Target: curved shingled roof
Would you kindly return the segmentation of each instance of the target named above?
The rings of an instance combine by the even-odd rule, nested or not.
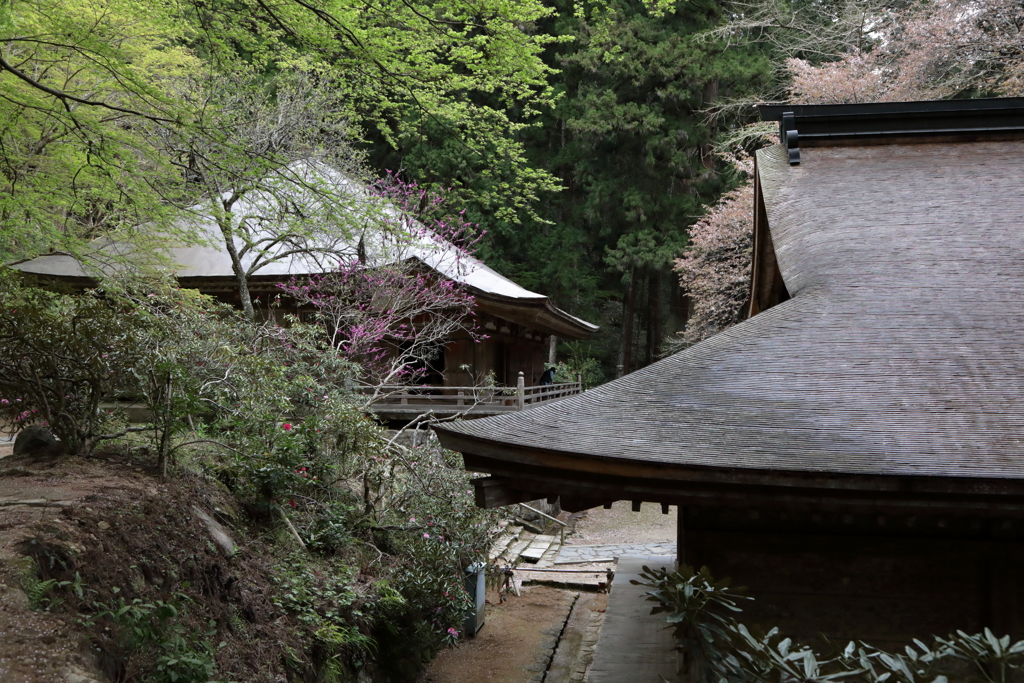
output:
[[[537,464],[548,456],[562,468],[592,465],[628,474],[626,463],[663,468],[708,468],[774,472],[1024,479],[1024,141],[808,147],[801,150],[799,165],[790,165],[782,145],[758,151],[758,173],[778,265],[790,299],[672,357],[580,395],[524,411],[438,427],[442,444],[471,455]]]
[[[366,188],[343,174],[322,164],[298,161],[267,181],[281,185],[273,192],[253,191],[239,199],[233,210],[236,215],[246,217],[255,227],[280,218],[282,212],[279,206],[283,201],[315,211],[323,198],[306,188],[321,185],[325,194],[340,201],[334,212],[347,212],[354,217],[353,226],[368,225],[347,236],[322,234],[278,243],[275,230],[251,227],[251,241],[270,244],[259,257],[264,263],[250,275],[250,290],[256,292],[266,288],[276,292],[276,283],[291,277],[323,273],[333,267],[341,254],[354,258],[363,239],[373,264],[415,260],[444,277],[464,285],[494,313],[541,330],[574,339],[586,339],[598,330],[598,326],[559,309],[546,296],[523,288],[414,221],[402,218],[399,210],[385,207],[378,216],[365,200]],[[173,243],[161,250],[181,285],[200,288],[218,281],[234,289],[235,275],[218,226],[205,203],[185,211],[178,226],[197,237],[191,244]],[[150,257],[129,243],[100,240],[93,243],[92,258],[88,267],[70,253],[53,253],[8,265],[30,274],[75,280],[89,280],[93,269],[117,268],[113,255],[127,261],[147,261]],[[399,235],[374,227],[382,216],[405,223],[408,234]],[[253,249],[241,258],[243,268],[251,267],[259,252]],[[236,236],[235,249],[244,252],[245,243]],[[307,248],[291,254],[297,243]],[[279,178],[291,178],[296,182],[286,182]]]

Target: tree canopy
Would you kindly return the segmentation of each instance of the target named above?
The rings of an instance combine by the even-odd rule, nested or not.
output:
[[[195,150],[166,144],[168,137],[185,138],[215,147],[222,166],[233,156],[262,157],[265,167],[288,162],[270,138],[257,154],[250,142],[233,137],[237,113],[221,98],[197,96],[195,84],[248,90],[273,100],[277,95],[271,81],[280,73],[303,73],[333,98],[335,120],[344,122],[350,140],[359,141],[371,131],[389,143],[432,126],[444,128],[479,163],[509,169],[502,182],[490,188],[487,200],[509,213],[531,205],[540,191],[553,187],[551,176],[530,167],[515,134],[554,98],[541,50],[556,38],[530,27],[550,13],[540,2],[417,2],[403,0],[347,5],[324,0],[234,1],[35,0],[6,4],[0,15],[0,115],[4,182],[0,221],[0,255],[6,260],[50,249],[74,250],[92,238],[162,219],[168,208],[183,205],[190,196]]]

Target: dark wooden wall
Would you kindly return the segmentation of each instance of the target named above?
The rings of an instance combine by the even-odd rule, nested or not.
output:
[[[531,386],[538,384],[547,356],[548,347],[547,336],[519,325],[488,314],[479,314],[478,331],[488,337],[480,342],[465,337],[454,339],[447,344],[445,354],[446,386],[472,386],[492,370],[499,385],[516,387],[519,372],[523,372],[525,384]],[[463,365],[470,366],[471,372],[459,369]]]
[[[958,629],[971,633],[988,626],[998,633],[1023,638],[1024,602],[1018,577],[1024,566],[1023,523],[1003,520],[924,517],[695,508],[683,511],[683,559],[688,565],[708,566],[716,577],[731,577],[734,585],[744,585],[755,600],[744,604],[743,622],[767,628],[778,626],[786,634],[804,642],[819,641],[822,633],[843,643],[856,638],[884,648],[900,648],[916,637],[928,643],[931,635],[945,635]]]

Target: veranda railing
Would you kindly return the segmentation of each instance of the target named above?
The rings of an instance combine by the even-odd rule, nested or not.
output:
[[[456,410],[477,407],[488,407],[500,410],[517,410],[582,393],[582,380],[545,385],[525,386],[524,374],[520,371],[516,387],[479,386],[389,385],[378,387],[365,387],[362,391],[367,394],[377,393],[381,396],[372,403],[371,410],[387,407],[399,407]]]

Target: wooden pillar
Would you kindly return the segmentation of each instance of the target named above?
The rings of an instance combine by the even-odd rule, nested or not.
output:
[[[517,378],[517,406],[518,410],[523,410],[525,406],[525,382],[524,373],[520,371]]]
[[[685,540],[686,518],[686,508],[682,505],[677,505],[677,523],[676,540],[677,548],[676,561],[677,567],[682,565],[687,564]]]

